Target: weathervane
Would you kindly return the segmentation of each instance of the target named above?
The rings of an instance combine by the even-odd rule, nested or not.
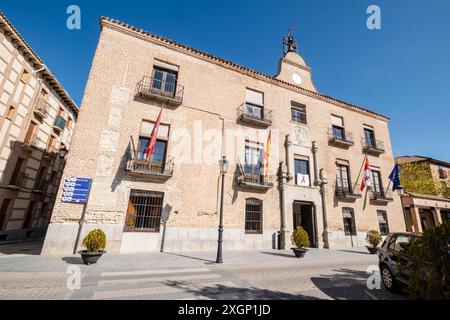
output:
[[[290,29],[288,29],[283,39],[284,51],[285,55],[288,52],[297,52],[297,45],[293,35],[292,34]]]

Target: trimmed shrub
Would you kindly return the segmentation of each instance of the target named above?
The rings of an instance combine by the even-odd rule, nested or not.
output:
[[[297,246],[297,248],[311,247],[310,246],[310,242],[309,237],[306,231],[300,226],[299,225],[293,233],[292,232],[291,240],[293,244]]]
[[[100,229],[95,229],[88,233],[88,234],[84,239],[82,243],[82,245],[86,248],[88,253],[98,253],[99,251],[103,251],[106,247],[106,236],[104,232]]]
[[[411,299],[440,300],[446,300],[450,299],[450,221],[445,224],[434,228],[425,230],[422,236],[413,241],[401,254],[399,261],[399,270],[409,275],[407,292]]]
[[[375,230],[370,230],[369,232],[368,230],[366,237],[366,241],[374,248],[375,248],[381,243],[382,239],[382,238],[379,232]]]

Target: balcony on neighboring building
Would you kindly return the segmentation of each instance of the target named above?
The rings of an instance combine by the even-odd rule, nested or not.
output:
[[[42,119],[46,118],[48,114],[48,110],[51,108],[47,101],[42,98],[39,98],[33,110],[34,114],[38,117]]]
[[[370,201],[375,204],[379,204],[384,205],[388,203],[393,201],[393,194],[390,190],[386,191],[379,191],[371,190],[370,193]]]
[[[58,132],[59,133],[63,131],[66,125],[66,120],[61,116],[57,116],[55,119],[53,126],[54,130]]]
[[[332,145],[339,147],[347,148],[354,145],[353,134],[347,131],[343,130],[337,130],[333,128],[329,130],[328,134],[329,144]]]
[[[364,137],[362,141],[363,147],[363,151],[368,154],[376,155],[377,156],[385,153],[384,145],[383,141],[377,140],[369,140],[365,138]]]
[[[155,161],[142,159],[143,157],[138,153],[130,152],[128,158],[126,170],[131,174],[136,176],[152,178],[159,180],[165,180],[173,176],[174,161],[173,157],[166,157],[165,161]]]
[[[239,122],[244,123],[263,128],[266,128],[272,125],[272,111],[267,110],[262,108],[256,108],[248,103],[244,103],[238,108],[237,113],[237,117]]]
[[[258,175],[259,169],[252,171],[253,166],[246,166],[247,173],[242,173],[237,179],[238,186],[243,189],[258,191],[266,191],[270,189],[274,186],[271,180],[271,177],[265,177],[262,173]]]
[[[32,135],[27,135],[22,144],[22,148],[27,151],[31,151],[34,149],[41,149],[45,148],[45,142],[35,134],[30,134]]]
[[[19,190],[27,187],[27,184],[29,180],[29,178],[28,174],[25,174],[25,172],[19,172],[15,174],[14,173],[10,180],[6,183],[6,188],[13,190]]]
[[[349,187],[345,188],[346,187],[335,187],[335,196],[338,200],[349,201],[354,201],[357,199],[362,197],[361,194],[358,193],[353,190]]]
[[[176,83],[178,82],[160,80],[153,77],[144,76],[142,80],[138,82],[136,90],[136,94],[141,97],[145,99],[152,99],[170,104],[174,106],[178,106],[182,104],[183,100],[184,91],[184,87]]]

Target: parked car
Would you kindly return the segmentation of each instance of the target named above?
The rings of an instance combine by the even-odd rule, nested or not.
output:
[[[398,267],[399,259],[404,259],[408,260],[408,257],[400,254],[403,251],[416,239],[423,234],[415,233],[403,232],[405,233],[391,233],[386,238],[378,251],[379,261],[379,265],[382,281],[385,287],[389,290],[395,292],[402,287],[406,287],[408,284],[408,275],[404,272],[400,272]],[[405,261],[406,265],[409,261]]]

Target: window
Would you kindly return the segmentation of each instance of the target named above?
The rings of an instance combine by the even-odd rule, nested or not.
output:
[[[32,226],[33,219],[34,215],[36,202],[32,201],[29,205],[22,228],[24,229],[31,228]]]
[[[448,175],[446,170],[441,166],[439,166],[438,171],[440,180],[441,179],[447,179]]]
[[[27,70],[23,70],[22,75],[21,73],[20,81],[23,81],[21,82],[26,83],[29,79],[30,74]]]
[[[178,72],[174,70],[170,70],[160,66],[155,65],[153,70],[152,89],[153,89],[164,95],[171,96],[175,96],[176,86],[177,82]]]
[[[69,116],[67,122],[66,127],[67,129],[71,129],[72,122],[72,118],[70,117]]]
[[[373,191],[376,195],[378,197],[382,198],[384,195],[383,187],[382,186],[381,175],[379,171],[373,170],[371,171],[373,187],[372,185]]]
[[[344,231],[346,236],[355,236],[357,235],[355,223],[354,212],[352,208],[343,208],[343,217]]]
[[[10,185],[16,185],[21,182],[21,170],[24,159],[19,157],[15,165],[12,176],[11,175]]]
[[[376,143],[374,131],[373,129],[369,128],[365,127],[367,128],[364,128],[364,134],[365,144],[370,147],[376,148]]]
[[[169,126],[164,124],[160,124],[158,130],[155,148],[149,161],[151,163],[152,171],[159,171],[163,172],[167,154],[167,149],[169,134]],[[141,126],[141,130],[139,139],[137,159],[142,161],[146,161],[146,151],[151,139],[151,135],[155,122],[143,121]]]
[[[8,109],[7,113],[6,114],[6,118],[10,119],[11,120],[13,118],[14,114],[15,108],[14,106],[10,106]]]
[[[261,92],[255,91],[247,88],[246,91],[246,106],[245,111],[246,115],[257,119],[263,119],[264,117],[264,94]]]
[[[245,220],[245,233],[252,234],[261,234],[263,229],[262,228],[263,211],[262,208],[262,201],[255,199],[246,199]]]
[[[389,226],[388,222],[387,215],[386,211],[380,210],[378,210],[377,213],[380,231],[380,232],[382,236],[387,236],[389,233]]]
[[[163,202],[163,193],[152,192],[139,190],[131,190],[127,211],[124,231],[158,232],[160,229],[161,215]]]
[[[54,144],[55,146],[55,138],[56,140],[55,136],[51,135],[53,136],[50,136],[47,146],[46,151],[49,153],[54,151],[55,147]]]
[[[10,199],[4,199],[0,208],[0,230],[2,230],[3,231],[6,226],[6,222],[8,214],[8,209],[12,200]]]
[[[31,122],[26,135],[25,139],[25,143],[29,144],[32,143],[33,138],[37,128],[37,124],[35,122]]]
[[[246,141],[245,152],[245,159],[244,172],[246,180],[250,180],[254,182],[259,182],[264,169],[263,166],[263,158],[262,160],[263,152],[263,148],[261,144],[252,142]]]
[[[309,162],[309,159],[296,156],[295,160],[294,158],[294,162],[295,174],[296,184],[302,186],[310,186]]]
[[[292,102],[291,105],[291,118],[293,122],[295,122],[305,124],[307,123],[306,108],[306,106],[295,102]]]
[[[397,235],[395,239],[395,243],[393,240],[390,244],[390,249],[391,249],[397,252],[400,252],[407,248],[409,246],[413,239],[411,236],[403,235]]]
[[[352,189],[350,183],[350,181],[349,166],[345,164],[340,163],[336,163],[336,184],[337,192],[352,193]]]
[[[332,129],[333,137],[338,140],[344,141],[346,140],[344,127],[343,118],[341,117],[336,116],[332,115],[332,120],[331,118],[332,125]]]

